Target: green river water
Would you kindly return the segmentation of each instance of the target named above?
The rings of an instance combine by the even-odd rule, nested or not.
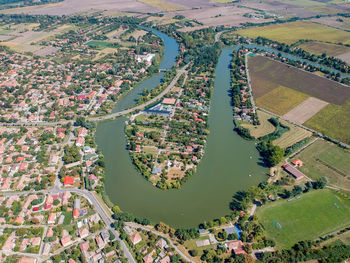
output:
[[[232,49],[224,48],[220,58],[216,70],[215,86],[212,99],[209,119],[210,131],[204,157],[196,174],[178,190],[160,190],[153,186],[140,175],[131,162],[126,146],[126,139],[124,134],[125,118],[99,123],[96,135],[97,144],[105,156],[106,168],[106,180],[105,185],[107,194],[113,203],[119,205],[122,210],[130,212],[136,216],[150,218],[154,223],[162,221],[175,227],[193,227],[202,222],[222,216],[230,213],[229,204],[235,192],[246,189],[251,185],[255,185],[264,180],[267,169],[262,166],[258,153],[253,142],[246,141],[237,135],[233,130],[233,119],[228,90],[230,86],[230,76],[228,67],[230,63]],[[140,91],[145,87],[154,87],[159,84],[161,75],[157,75],[142,83],[136,88]],[[124,107],[132,105],[137,95],[136,90],[132,96],[128,94],[125,98],[126,102],[121,101]],[[168,55],[166,50],[164,56],[166,61]],[[117,104],[118,110],[122,107]]]

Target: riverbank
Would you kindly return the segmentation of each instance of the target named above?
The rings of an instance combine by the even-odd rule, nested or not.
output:
[[[216,76],[210,111],[209,125],[210,129],[205,155],[199,166],[197,173],[179,190],[170,190],[165,192],[155,188],[140,176],[130,161],[128,152],[125,148],[126,140],[124,136],[124,118],[108,122],[103,122],[99,124],[96,136],[97,142],[105,157],[106,167],[106,191],[112,201],[120,206],[123,211],[130,212],[136,216],[149,218],[155,223],[161,221],[176,227],[191,227],[196,226],[200,223],[230,213],[229,205],[234,192],[246,189],[252,185],[256,185],[265,179],[265,175],[268,171],[261,162],[254,143],[246,141],[233,132],[232,111],[228,94],[230,86],[229,64],[232,50],[227,48],[222,51],[216,70]]]

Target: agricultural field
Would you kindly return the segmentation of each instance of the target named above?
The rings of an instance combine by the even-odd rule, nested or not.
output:
[[[303,240],[313,240],[320,236],[330,233],[336,230],[341,229],[350,224],[350,201],[333,191],[326,189],[321,190],[317,190],[304,194],[298,199],[295,198],[291,201],[283,200],[276,201],[263,206],[257,210],[257,215],[267,232],[267,236],[275,241],[278,248],[290,247],[297,242]]]
[[[258,98],[264,95],[274,89],[283,86],[306,94],[320,99],[327,102],[339,105],[341,105],[346,102],[347,98],[350,98],[350,89],[347,87],[338,83],[319,76],[273,60],[263,56],[257,55],[253,57],[250,57],[248,61],[249,67],[249,72],[251,79],[254,97]]]
[[[309,137],[313,136],[311,132],[296,125],[295,125],[283,120],[280,120],[281,123],[290,127],[290,130],[286,132],[279,138],[273,141],[273,144],[281,147],[284,148],[288,147],[308,137]]]
[[[266,26],[247,29],[236,31],[238,34],[252,38],[255,38],[259,36],[267,38],[276,41],[288,44],[292,44],[302,39],[314,40],[315,41],[349,44],[350,44],[350,32],[348,32],[334,28],[312,22],[299,21],[295,22],[279,24],[275,24]]]
[[[262,96],[257,98],[256,101],[257,106],[264,108],[272,112],[278,113],[281,115],[285,114],[304,101],[309,97],[307,94],[282,86],[278,86],[278,87],[270,91]]]
[[[310,119],[306,122],[304,124],[309,127],[319,131],[328,136],[349,144],[350,144],[350,98],[342,105],[330,104],[325,107]]]
[[[337,58],[338,58],[344,61],[349,64],[350,64],[350,52],[348,52],[337,56]]]
[[[153,7],[158,8],[165,11],[176,11],[184,9],[183,7],[169,3],[165,1],[157,0],[137,0],[145,4],[149,5]]]
[[[289,131],[284,133],[280,138],[273,141],[273,144],[285,148],[290,146],[299,141],[308,137],[312,136],[312,133],[306,130],[288,122],[280,119],[281,123],[290,127]],[[260,121],[260,125],[255,125],[246,123],[242,123],[241,126],[250,130],[250,133],[253,137],[258,138],[266,135],[273,132],[276,128],[267,120],[274,116],[262,111],[258,110],[257,113]]]
[[[334,57],[345,53],[350,52],[350,47],[345,46],[319,42],[306,42],[299,45],[298,44],[298,48],[301,48],[311,53],[319,55],[325,53],[329,56],[333,56]]]
[[[326,102],[313,97],[310,97],[304,101],[291,110],[282,116],[285,118],[293,122],[296,122],[302,124],[311,118],[321,110],[329,104]]]
[[[303,162],[303,166],[299,169],[313,180],[326,176],[329,181],[329,185],[345,189],[350,191],[350,151],[339,147],[332,143],[321,140],[318,140],[293,158],[300,158]]]
[[[45,49],[45,46],[37,45],[41,41],[50,39],[54,36],[68,31],[73,27],[70,25],[64,25],[56,28],[49,31],[33,31],[32,29],[39,24],[29,24],[11,25],[7,26],[8,30],[13,30],[9,33],[4,32],[1,36],[11,36],[11,38],[1,43],[1,44],[13,49],[18,52],[32,52],[40,56],[42,52],[43,55],[49,54],[55,51],[54,49]]]
[[[306,72],[262,56],[255,56],[249,58],[248,62],[254,98],[258,106],[280,115],[282,115],[289,120],[301,123],[326,135],[346,143],[350,143],[350,88],[312,73]]]

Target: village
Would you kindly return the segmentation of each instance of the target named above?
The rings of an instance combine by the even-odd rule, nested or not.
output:
[[[92,116],[101,115],[110,112],[115,102],[119,96],[133,85],[147,76],[156,55],[159,56],[161,45],[160,40],[150,33],[141,35],[137,49],[132,46],[126,47],[101,48],[88,44],[95,39],[100,39],[107,32],[126,31],[120,24],[110,23],[104,24],[102,22],[98,25],[91,25],[83,30],[78,28],[72,29],[67,33],[52,36],[48,39],[33,40],[29,45],[55,47],[54,52],[43,56],[30,56],[13,52],[1,45],[0,54],[0,88],[4,89],[0,98],[0,121],[5,122],[55,122],[65,120],[72,120],[77,116]],[[91,60],[88,64],[81,62],[85,59]],[[44,30],[39,28],[32,28],[37,31]],[[103,53],[105,48],[107,53]]]
[[[208,72],[208,76],[194,73],[188,74],[186,73],[180,77],[176,86],[170,90],[160,102],[153,106],[148,108],[141,112],[131,116],[126,131],[128,138],[129,149],[134,163],[138,168],[144,177],[148,180],[155,186],[162,189],[179,188],[195,171],[204,153],[206,138],[209,133],[208,128],[209,103],[213,81]]]

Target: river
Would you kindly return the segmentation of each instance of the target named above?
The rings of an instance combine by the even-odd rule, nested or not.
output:
[[[175,227],[194,227],[202,222],[222,216],[230,213],[229,204],[235,192],[246,189],[252,185],[256,185],[265,179],[267,170],[263,166],[253,142],[246,141],[233,132],[233,119],[229,93],[230,81],[229,66],[232,49],[225,48],[220,56],[216,71],[216,79],[211,104],[209,123],[210,131],[204,157],[200,164],[197,172],[178,190],[161,190],[153,186],[139,175],[131,162],[126,146],[126,139],[124,133],[125,118],[99,123],[96,135],[97,144],[105,156],[106,168],[106,191],[112,202],[120,206],[122,210],[130,212],[136,216],[150,218],[154,223],[162,221]],[[117,105],[118,109],[131,106],[138,94],[144,87],[151,88],[159,84],[161,74],[157,74],[136,87],[134,91],[125,96]],[[169,40],[168,36],[162,36],[166,45],[164,61],[160,67],[169,68],[174,63],[174,59],[177,53],[177,46],[166,46]],[[171,63],[166,59],[172,59]]]

